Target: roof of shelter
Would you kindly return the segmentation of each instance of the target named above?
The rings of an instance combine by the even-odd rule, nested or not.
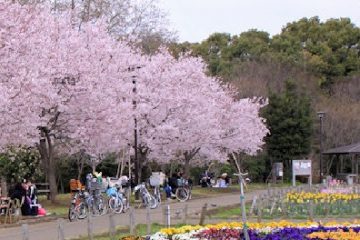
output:
[[[335,148],[329,149],[324,151],[323,154],[360,154],[360,142],[359,142],[357,143],[356,143],[348,145]]]

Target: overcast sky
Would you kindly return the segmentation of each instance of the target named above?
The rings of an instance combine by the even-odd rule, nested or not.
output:
[[[225,32],[233,34],[237,34],[250,29],[264,30],[272,35],[280,33],[281,29],[286,23],[298,20],[303,17],[319,16],[322,21],[332,18],[346,17],[350,17],[353,23],[360,27],[360,0],[262,0],[160,0],[160,5],[168,14],[171,28],[177,31],[180,42],[186,41],[197,42],[204,40],[212,33],[217,32]]]

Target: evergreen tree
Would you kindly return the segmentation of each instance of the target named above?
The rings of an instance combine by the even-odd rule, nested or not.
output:
[[[307,97],[300,95],[297,91],[295,83],[291,81],[287,81],[285,91],[281,94],[271,94],[269,98],[269,105],[264,110],[264,116],[266,119],[268,128],[270,132],[265,139],[269,160],[268,165],[270,165],[274,162],[284,162],[285,171],[290,169],[290,160],[298,158],[304,158],[311,151],[311,145],[312,123],[310,101]]]

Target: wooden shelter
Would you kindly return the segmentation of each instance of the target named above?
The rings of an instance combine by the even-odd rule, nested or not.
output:
[[[335,158],[336,159],[338,160],[339,164],[337,164],[336,173],[337,177],[339,177],[347,180],[350,176],[352,178],[356,181],[354,182],[359,182],[359,166],[360,160],[359,162],[360,150],[360,142],[348,145],[330,149],[324,151],[323,154],[326,155],[330,155],[332,156],[330,164],[331,165]],[[351,173],[345,173],[344,168],[344,155],[348,155],[350,160],[351,166]],[[327,173],[328,171],[330,169],[327,169]]]

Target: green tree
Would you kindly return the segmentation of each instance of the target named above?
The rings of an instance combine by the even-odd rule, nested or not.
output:
[[[230,51],[229,58],[234,61],[259,61],[263,59],[270,50],[270,38],[268,33],[263,31],[259,31],[255,29],[253,29],[242,33],[238,36],[234,36],[232,40],[231,46],[229,46]]]
[[[231,68],[231,65],[229,61],[229,55],[231,43],[232,38],[231,38],[230,34],[224,33],[215,33],[211,35],[207,39],[199,44],[193,45],[193,54],[200,56],[208,63],[208,68],[211,75],[222,75],[228,73]]]
[[[289,61],[315,73],[320,76],[320,85],[324,87],[330,86],[340,77],[348,76],[359,71],[360,67],[360,29],[353,24],[349,18],[331,19],[322,23],[318,17],[300,19],[299,21],[290,23],[282,30],[281,34],[274,36],[271,43],[271,47],[275,55],[283,61]]]
[[[25,147],[9,147],[5,152],[0,154],[0,173],[5,176],[8,182],[14,183],[19,182],[23,179],[31,178],[36,179],[43,177],[43,176],[40,164],[40,156],[37,150],[30,148]]]
[[[299,94],[296,87],[295,83],[291,81],[287,81],[285,91],[281,94],[271,94],[269,98],[269,104],[264,110],[263,115],[266,119],[267,125],[270,131],[270,132],[265,139],[267,152],[270,162],[267,163],[270,165],[276,161],[276,162],[280,161],[284,163],[285,169],[289,169],[290,164],[290,160],[298,158],[304,158],[311,151],[311,140],[313,120],[312,121],[310,102],[308,98]]]

